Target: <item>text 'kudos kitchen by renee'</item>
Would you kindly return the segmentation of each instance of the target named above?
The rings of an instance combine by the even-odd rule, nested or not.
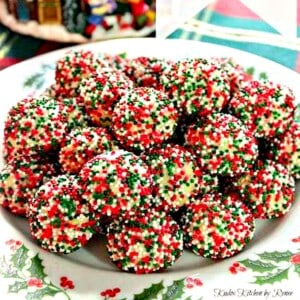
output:
[[[249,298],[266,299],[286,297],[291,297],[289,298],[293,300],[294,292],[290,290],[279,289],[281,288],[275,289],[246,289],[242,288],[232,289],[227,289],[215,288],[214,291],[214,297],[217,298],[229,298],[229,299],[234,297],[243,299],[244,298]]]

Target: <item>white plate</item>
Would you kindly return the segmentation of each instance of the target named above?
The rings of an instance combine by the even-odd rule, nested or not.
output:
[[[198,257],[186,251],[173,267],[164,272],[145,275],[128,274],[120,271],[109,261],[104,245],[96,238],[91,241],[87,247],[67,256],[60,256],[42,251],[30,238],[26,221],[12,215],[2,208],[0,212],[0,299],[40,299],[42,295],[48,295],[48,299],[121,299],[223,299],[267,299],[285,293],[283,299],[297,299],[297,287],[300,277],[300,248],[300,215],[299,182],[298,184],[297,199],[288,215],[278,220],[257,222],[258,226],[254,238],[242,253],[232,258],[217,262]],[[270,79],[290,86],[294,91],[298,99],[300,99],[299,75],[292,71],[275,63],[251,54],[226,47],[192,41],[178,40],[146,39],[115,40],[77,46],[77,48],[87,48],[96,52],[127,53],[129,57],[141,55],[171,58],[223,56],[232,57],[246,67],[254,67],[256,74],[266,72]],[[37,94],[52,82],[54,73],[53,66],[57,58],[62,56],[66,50],[64,49],[31,59],[0,72],[0,123],[2,132],[4,118],[11,105],[29,94]],[[73,284],[73,289],[66,285],[61,286],[61,277],[67,277]],[[11,273],[5,270],[7,265],[11,265]],[[236,274],[231,267],[237,262]],[[109,297],[109,288],[112,292]]]

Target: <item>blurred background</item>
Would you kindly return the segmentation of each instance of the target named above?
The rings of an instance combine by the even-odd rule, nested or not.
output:
[[[300,0],[152,0],[7,0],[0,0],[0,70],[28,58],[56,49],[76,44],[116,38],[131,37],[154,37],[172,39],[188,39],[224,45],[250,52],[268,58],[300,73]]]
[[[0,0],[0,70],[15,63],[42,53],[76,44],[116,38],[135,37],[151,37],[155,36],[156,6],[156,0],[38,0]]]

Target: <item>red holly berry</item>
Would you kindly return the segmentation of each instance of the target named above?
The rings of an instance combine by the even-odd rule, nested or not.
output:
[[[300,265],[300,253],[296,253],[298,254],[293,254],[295,255],[291,256],[290,261],[291,263],[296,265]]]
[[[187,288],[193,288],[195,286],[202,286],[203,284],[201,280],[199,278],[187,277],[186,280],[187,284],[186,285]]]
[[[231,267],[230,265],[229,270],[232,274],[237,274],[237,270],[236,267],[232,266]]]
[[[101,296],[106,297],[107,295],[107,291],[105,290],[106,291],[102,291],[100,294]]]
[[[65,289],[74,289],[75,287],[75,286],[72,280],[68,279],[68,277],[64,276],[63,275],[60,279],[60,286],[64,288]]]
[[[242,266],[241,265],[239,262],[235,262],[229,267],[229,271],[233,274],[237,274],[239,272],[245,272],[247,270],[246,267]]]
[[[240,268],[239,266],[239,271],[243,272],[247,270],[246,268],[241,266]]]
[[[34,278],[29,278],[31,279],[27,280],[27,283],[28,287],[33,287],[42,288],[43,284],[42,280],[38,278],[32,277]]]
[[[105,297],[112,298],[113,298],[121,291],[120,288],[114,288],[112,289],[107,289],[101,292],[100,295],[101,296],[107,298]]]
[[[198,278],[196,278],[195,277],[194,282],[197,286],[202,286],[203,285],[202,281]]]
[[[120,291],[120,289],[118,288],[114,288],[113,290],[115,294],[118,294]]]
[[[191,277],[187,277],[186,280],[188,283],[193,283],[193,278]]]
[[[12,250],[17,250],[23,243],[21,241],[13,239],[10,239],[6,241],[5,244],[11,247],[9,248]]]

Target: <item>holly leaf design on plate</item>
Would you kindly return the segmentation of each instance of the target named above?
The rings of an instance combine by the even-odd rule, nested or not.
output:
[[[166,291],[162,296],[162,300],[180,299],[182,299],[182,297],[184,290],[185,285],[184,284],[184,280],[180,279],[182,280],[175,281],[171,284],[173,285],[168,286]]]
[[[127,57],[127,53],[125,52],[121,53],[119,53],[118,56],[124,59],[128,58]]]
[[[1,257],[0,262],[0,275],[4,277],[5,278],[14,278],[18,277],[17,269],[10,264],[6,261],[5,257]]]
[[[276,262],[289,261],[293,253],[289,251],[281,252],[276,251],[272,252],[266,252],[259,254],[257,254],[261,259]]]
[[[279,282],[285,279],[288,279],[288,274],[289,268],[286,269],[279,269],[275,272],[271,273],[266,274],[268,275],[259,276],[255,276],[256,280],[254,283],[259,284],[257,285],[272,284]]]
[[[4,257],[1,257],[0,260],[0,275],[3,276],[4,276],[4,275],[6,272],[7,266],[6,266]]]
[[[70,298],[66,291],[58,286],[56,286],[51,282],[44,281],[47,276],[45,272],[43,264],[41,259],[38,254],[32,257],[29,255],[29,249],[23,245],[18,248],[7,258],[4,256],[0,257],[0,275],[5,278],[13,279],[15,280],[8,285],[8,293],[17,293],[22,290],[25,290],[26,294],[25,299],[28,300],[42,300],[45,296],[52,297],[59,293],[63,294],[66,299],[70,300]],[[36,288],[33,290],[27,288],[32,285]]]
[[[58,293],[63,292],[62,290],[54,289],[48,286],[45,287],[40,289],[38,289],[32,292],[28,292],[26,295],[25,299],[28,300],[41,300],[46,296],[54,296]]]
[[[258,76],[259,79],[262,80],[267,80],[268,78],[268,76],[266,72],[260,72]]]
[[[28,77],[27,78],[23,83],[23,86],[26,88],[34,88],[38,90],[39,89],[44,85],[45,81],[45,73],[52,71],[55,69],[55,64],[42,64],[41,66],[41,70],[38,72]]]
[[[277,268],[277,266],[272,263],[260,261],[261,260],[256,260],[244,259],[246,260],[238,261],[242,264],[247,268],[251,269],[253,272],[257,272],[262,273],[271,271]]]
[[[11,293],[17,293],[21,290],[23,289],[27,289],[28,287],[27,282],[25,281],[15,281],[14,283],[8,286],[8,292]]]
[[[255,67],[251,66],[252,67],[248,67],[245,69],[245,73],[250,76],[258,79],[259,80],[263,80],[261,81],[268,80],[268,74],[265,72],[261,72],[257,73],[257,69],[256,71]]]
[[[30,87],[35,86],[33,87],[40,88],[43,84],[42,73],[38,73],[34,74],[27,78],[25,82],[24,83],[24,87]]]
[[[294,266],[294,270],[298,275],[299,277],[300,275],[300,265],[296,265]]]
[[[35,277],[40,279],[43,280],[46,276],[45,272],[44,271],[44,267],[42,264],[42,260],[37,253],[31,260],[31,264],[28,269],[29,273],[30,271],[31,277]]]
[[[142,293],[138,294],[135,294],[133,299],[136,300],[137,300],[156,299],[159,293],[164,289],[164,285],[163,285],[162,281],[156,284],[152,284],[149,288],[144,289]]]
[[[20,270],[23,269],[26,264],[26,260],[28,259],[28,254],[29,250],[23,245],[16,249],[16,250],[12,255],[10,259],[10,261],[15,268]]]
[[[253,76],[255,72],[255,68],[253,67],[249,67],[245,69],[245,71],[248,75]]]

